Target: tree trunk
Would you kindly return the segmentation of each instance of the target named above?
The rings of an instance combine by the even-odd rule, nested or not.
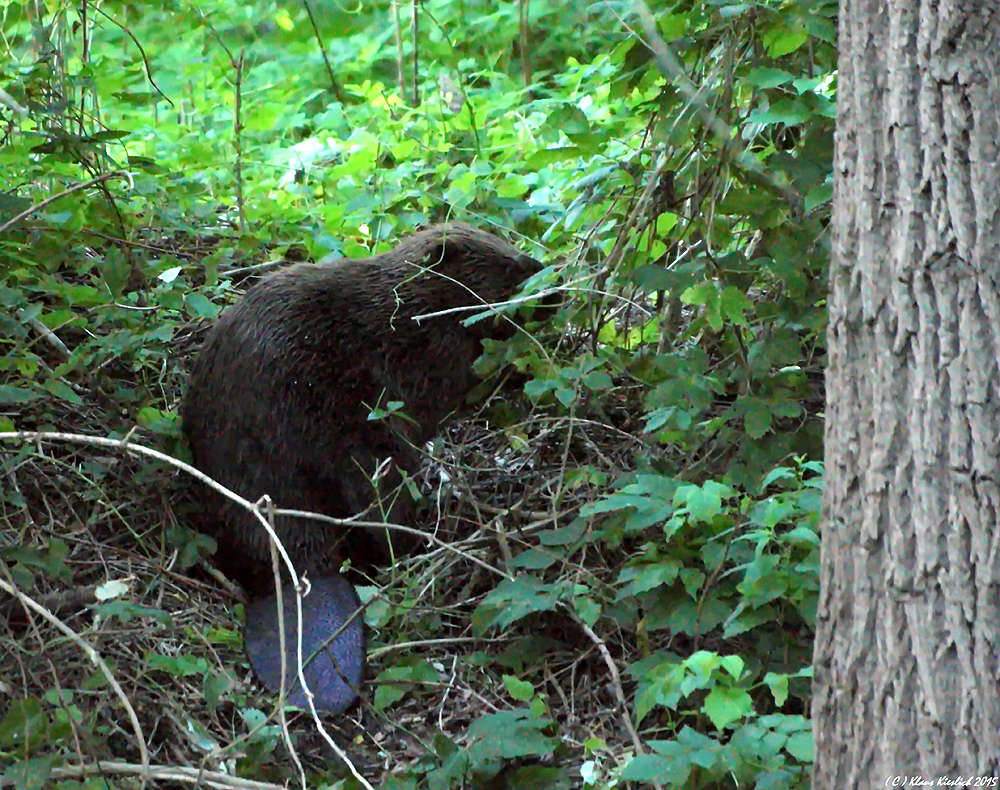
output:
[[[827,473],[813,711],[816,751],[815,790],[911,786],[978,777],[966,786],[997,787],[1000,777],[1000,323],[1000,4],[995,0],[842,0],[830,308],[826,427]]]

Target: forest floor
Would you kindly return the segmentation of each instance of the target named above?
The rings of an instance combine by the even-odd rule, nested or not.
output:
[[[550,605],[506,628],[473,632],[473,613],[496,585],[522,568],[550,568],[552,583],[610,588],[628,554],[577,539],[570,548],[551,540],[548,558],[535,535],[572,525],[581,505],[649,450],[638,427],[622,417],[614,429],[596,419],[555,420],[538,414],[504,430],[494,429],[484,417],[457,422],[440,438],[418,481],[425,503],[418,527],[438,536],[439,542],[372,579],[376,599],[369,607],[369,666],[363,702],[342,715],[317,718],[289,709],[282,723],[273,697],[255,681],[241,648],[242,595],[195,548],[199,484],[166,464],[111,449],[60,441],[28,442],[5,456],[4,542],[13,560],[2,578],[41,605],[29,611],[7,598],[0,613],[0,695],[10,703],[0,747],[46,757],[53,778],[135,772],[146,759],[161,780],[186,785],[198,771],[219,787],[238,776],[281,785],[300,776],[296,758],[308,777],[330,777],[344,770],[326,742],[327,734],[372,785],[407,768],[426,772],[469,744],[468,729],[481,715],[524,707],[509,692],[503,674],[529,681],[546,706],[561,747],[541,762],[581,764],[586,743],[601,739],[618,755],[632,750],[634,739],[622,715],[628,677],[616,671],[638,656],[635,635],[606,621],[592,630]],[[136,426],[119,399],[95,380],[80,388],[83,405],[56,401],[17,427],[35,424],[41,431],[72,425],[74,434],[125,437],[133,443],[163,448],[170,441]],[[166,401],[179,404],[186,365],[202,328],[179,338],[177,367],[163,377]],[[568,468],[588,470],[586,477],[567,477]],[[539,759],[529,746],[524,758]]]

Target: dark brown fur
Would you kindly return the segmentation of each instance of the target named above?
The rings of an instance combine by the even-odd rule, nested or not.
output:
[[[446,224],[416,233],[388,252],[360,260],[343,259],[327,265],[296,264],[265,278],[224,314],[201,350],[181,415],[196,466],[251,501],[266,493],[280,506],[344,517],[362,511],[378,498],[370,478],[379,461],[391,456],[399,467],[412,473],[418,467],[418,448],[433,436],[444,419],[460,407],[476,380],[471,367],[481,351],[481,338],[510,336],[514,330],[509,320],[489,318],[464,328],[469,311],[416,322],[413,317],[457,307],[504,301],[516,293],[519,284],[542,267],[539,262],[497,237],[462,224]],[[333,572],[346,557],[362,564],[385,558],[384,536],[297,519],[278,519],[277,531],[298,569],[318,574]],[[225,569],[251,590],[270,586],[270,556],[264,531],[241,507],[219,500],[221,555],[231,561]],[[370,409],[400,400],[407,418],[369,421]],[[391,518],[405,518],[406,506],[392,510]],[[398,483],[399,475],[391,471],[386,483]]]

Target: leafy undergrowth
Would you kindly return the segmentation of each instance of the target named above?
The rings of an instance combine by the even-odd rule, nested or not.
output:
[[[763,765],[779,786],[798,785],[810,760],[807,723],[800,703],[815,597],[818,502],[810,468],[786,468],[772,476],[771,495],[752,500],[720,485],[667,487],[654,475],[639,475],[610,494],[607,483],[663,452],[615,423],[628,423],[628,413],[611,411],[603,421],[533,414],[504,431],[491,430],[484,418],[460,422],[439,441],[419,483],[427,501],[421,526],[444,543],[377,576],[378,588],[365,589],[371,660],[364,704],[324,724],[359,772],[377,787],[419,786],[577,787],[584,777],[603,787],[615,776],[683,783],[686,775],[759,777]],[[25,788],[96,772],[119,776],[140,770],[144,743],[156,776],[167,779],[176,767],[280,783],[299,774],[275,716],[274,699],[254,684],[239,646],[240,598],[214,578],[199,557],[199,537],[185,528],[184,504],[197,494],[162,467],[116,453],[58,443],[26,446],[8,466],[8,523],[16,526],[20,545],[5,552],[13,580],[98,651],[121,687],[116,692],[78,644],[40,616],[9,609],[13,627],[0,638],[0,670],[10,702],[0,723],[2,754],[29,756],[6,775]],[[304,714],[291,714],[287,732],[310,783],[343,775],[345,769]],[[60,423],[87,424],[88,414],[58,414]],[[99,434],[106,415],[92,414],[89,432]],[[67,760],[50,747],[62,743],[77,760]]]
[[[680,788],[804,788],[810,767],[809,668],[816,603],[822,391],[835,62],[835,4],[822,0],[653,6],[649,29],[636,11],[572,2],[487,5],[423,0],[420,26],[397,39],[389,3],[332,8],[314,18],[296,5],[212,0],[200,3],[137,3],[84,18],[88,5],[37,13],[12,2],[2,16],[0,192],[0,431],[61,431],[148,446],[183,457],[176,417],[190,361],[207,326],[261,272],[283,261],[367,255],[426,223],[451,218],[498,230],[551,265],[540,285],[561,288],[566,302],[553,322],[487,348],[477,372],[510,377],[501,397],[480,390],[482,412],[449,428],[435,444],[420,480],[422,528],[440,539],[376,577],[367,589],[370,665],[363,706],[323,722],[358,771],[352,776],[308,717],[294,713],[285,728],[249,674],[240,646],[240,595],[213,572],[210,543],[196,531],[200,490],[166,462],[92,440],[4,438],[0,600],[0,787],[139,787],[145,762],[160,786],[240,787],[240,781],[321,785],[448,788],[614,787],[630,782]],[[60,621],[12,601],[14,585]]]
[[[627,778],[683,785],[733,775],[752,783],[798,786],[811,759],[803,705],[816,587],[817,468],[807,464],[777,468],[754,496],[720,483],[692,484],[654,470],[699,468],[698,458],[656,441],[635,417],[637,382],[621,373],[617,382],[579,375],[569,391],[583,394],[589,383],[607,394],[559,408],[551,387],[534,405],[514,387],[486,400],[479,417],[457,423],[436,442],[418,482],[425,501],[420,526],[440,541],[375,578],[366,597],[371,660],[363,705],[323,723],[361,776],[382,787],[547,787],[608,786]],[[305,714],[291,714],[286,733],[297,757],[291,755],[270,696],[254,684],[240,649],[240,597],[212,574],[206,541],[189,528],[197,487],[165,466],[102,447],[28,442],[7,461],[6,560],[15,584],[61,616],[65,625],[98,651],[120,686],[116,691],[80,646],[39,614],[8,608],[12,625],[0,643],[0,670],[10,702],[0,722],[0,752],[16,762],[5,775],[19,787],[73,786],[77,777],[140,772],[145,748],[154,776],[243,777],[280,784],[305,772],[311,785],[347,775],[343,765]],[[177,355],[159,382],[167,409],[146,413],[129,441],[172,447],[177,432],[174,415],[199,330],[194,322],[177,328]],[[135,425],[115,409],[38,400],[19,414],[19,427],[72,425],[78,433],[121,438]],[[565,321],[539,338],[550,348],[573,338]],[[79,386],[81,402],[102,402],[93,381]],[[520,345],[517,340],[483,362],[486,370]],[[571,364],[557,367],[567,382],[575,381]]]

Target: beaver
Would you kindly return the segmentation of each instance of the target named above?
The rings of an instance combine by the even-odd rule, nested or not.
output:
[[[507,301],[525,280],[542,269],[541,263],[495,235],[457,222],[421,229],[391,250],[365,259],[340,259],[329,264],[295,264],[264,278],[223,314],[201,349],[182,410],[182,423],[196,467],[251,501],[267,493],[281,506],[344,518],[372,509],[368,519],[405,523],[413,506],[410,496],[398,486],[403,476],[418,470],[420,449],[459,408],[477,381],[472,369],[484,338],[502,339],[512,335],[517,326],[503,314],[464,324],[471,313],[459,309]],[[336,577],[343,562],[372,567],[413,546],[409,541],[387,540],[384,532],[281,517],[274,527],[299,572],[334,579],[305,598],[304,655],[328,637],[328,624],[347,621],[357,603]],[[223,566],[254,598],[274,592],[267,534],[245,510],[218,496],[212,503]],[[266,598],[249,609],[246,638],[253,665],[269,688],[278,686],[259,645],[277,644],[264,634],[275,628],[273,599]],[[359,617],[332,647],[339,680],[359,678],[364,656]],[[355,697],[340,686],[322,701],[330,710],[343,710]],[[374,409],[382,410],[383,419],[370,419]]]

